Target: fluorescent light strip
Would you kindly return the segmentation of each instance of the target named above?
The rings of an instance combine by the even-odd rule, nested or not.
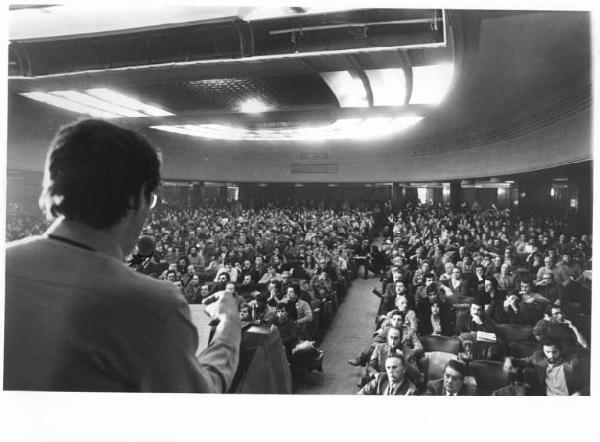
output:
[[[119,106],[142,112],[150,116],[170,116],[174,114],[154,106],[146,104],[132,98],[116,92],[112,90],[104,88],[94,88],[86,90],[88,94]]]
[[[110,112],[125,117],[145,117],[146,115],[134,110],[124,108],[103,100],[75,91],[55,91],[51,92],[52,95],[59,96],[68,100],[87,106],[99,109],[103,111]]]
[[[366,139],[382,137],[405,129],[419,122],[424,117],[418,116],[405,116],[393,118],[386,117],[378,118],[356,119],[340,119],[329,125],[312,127],[287,129],[266,129],[250,130],[217,124],[182,125],[178,126],[160,125],[150,127],[154,129],[191,136],[227,140],[247,140],[266,141],[270,140],[287,141],[310,141],[340,139]]]
[[[120,117],[120,115],[100,110],[95,108],[80,104],[58,96],[43,92],[29,92],[20,94],[26,97],[47,104],[74,112],[88,115],[99,118],[107,118],[107,119]]]
[[[108,89],[102,88],[88,89],[86,93],[70,90],[66,90],[46,92],[36,92],[22,93],[23,96],[58,107],[79,113],[88,115],[99,118],[139,117],[156,116],[166,116],[175,115],[157,107],[145,104],[136,100]]]

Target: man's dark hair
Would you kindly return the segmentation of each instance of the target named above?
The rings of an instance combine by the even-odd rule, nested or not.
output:
[[[402,353],[400,352],[390,352],[385,360],[393,358],[400,360],[403,366],[405,367],[406,365],[406,360]]]
[[[106,121],[95,119],[86,119],[68,125],[61,128],[50,145],[46,161],[43,188],[39,201],[40,207],[50,220],[62,215],[71,220],[77,221],[97,229],[112,227],[126,215],[128,209],[137,207],[140,203],[139,197],[142,187],[147,201],[160,182],[160,154],[145,137],[135,131],[119,127]]]
[[[560,340],[554,338],[548,337],[544,337],[541,341],[540,343],[542,347],[547,346],[553,346],[562,352],[563,348],[562,343]]]
[[[559,310],[563,313],[563,309],[561,305],[557,304],[548,304],[546,308],[545,314],[552,315],[552,310],[558,309]]]
[[[388,327],[385,333],[386,339],[388,338],[391,330],[398,330],[400,333],[401,340],[403,336],[403,331],[401,327],[391,326],[389,327]]]
[[[446,368],[450,368],[454,370],[460,374],[463,379],[466,374],[466,366],[463,362],[456,360],[449,360],[446,366]]]

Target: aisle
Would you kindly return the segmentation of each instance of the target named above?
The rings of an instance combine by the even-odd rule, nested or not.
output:
[[[341,305],[322,343],[321,347],[324,351],[323,373],[312,372],[298,387],[296,394],[354,394],[357,390],[356,384],[359,380],[360,369],[349,365],[346,361],[357,356],[362,349],[371,343],[374,329],[374,319],[379,303],[379,298],[370,292],[374,288],[380,288],[380,280],[371,274],[371,278],[367,280],[360,278],[355,279],[351,284],[345,300]]]

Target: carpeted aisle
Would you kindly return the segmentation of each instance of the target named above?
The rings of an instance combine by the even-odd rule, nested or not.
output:
[[[350,288],[333,321],[321,345],[324,353],[323,373],[314,372],[307,376],[297,388],[296,394],[354,394],[358,390],[356,385],[359,380],[360,368],[350,366],[346,361],[357,356],[362,349],[371,343],[374,330],[374,319],[379,303],[379,298],[371,292],[373,288],[380,288],[380,279],[372,276],[367,280],[362,279],[362,270],[361,276],[352,282]]]

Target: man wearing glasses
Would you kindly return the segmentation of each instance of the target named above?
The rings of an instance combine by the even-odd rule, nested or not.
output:
[[[126,266],[122,260],[134,247],[147,217],[157,200],[155,191],[160,181],[160,155],[140,134],[103,121],[90,119],[77,122],[60,129],[48,150],[40,206],[53,224],[44,235],[31,237],[8,244],[6,255],[6,278],[4,384],[6,390],[181,392],[226,392],[237,369],[241,333],[237,304],[231,295],[222,292],[205,310],[219,322],[211,345],[196,358],[198,334],[190,319],[190,311],[185,299],[172,283],[153,279]]]

